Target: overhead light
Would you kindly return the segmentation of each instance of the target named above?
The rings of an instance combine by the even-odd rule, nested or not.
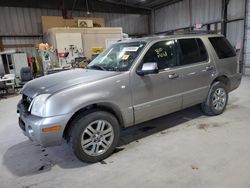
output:
[[[91,15],[90,14],[88,3],[88,0],[86,0],[86,5],[87,11],[87,15]]]

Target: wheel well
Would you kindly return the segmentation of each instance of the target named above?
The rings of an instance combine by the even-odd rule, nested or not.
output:
[[[214,79],[215,80],[211,83],[213,84],[215,82],[219,81],[223,83],[223,85],[224,83],[226,87],[229,92],[230,86],[230,81],[228,77],[223,75],[224,76],[220,76]]]
[[[122,116],[119,110],[118,110],[114,107],[109,104],[105,103],[101,103],[97,104],[92,104],[85,107],[79,110],[75,113],[74,114],[70,119],[67,124],[64,130],[63,137],[64,138],[65,138],[68,142],[70,138],[70,134],[73,127],[73,122],[77,116],[78,117],[81,113],[81,115],[86,115],[92,112],[97,111],[105,111],[110,113],[115,116],[118,121],[119,125],[122,127],[124,127],[124,124]]]

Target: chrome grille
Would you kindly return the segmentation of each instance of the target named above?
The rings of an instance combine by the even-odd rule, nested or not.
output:
[[[32,101],[32,98],[29,97],[25,95],[23,95],[22,98],[22,102],[23,106],[28,113],[28,111],[29,107]]]

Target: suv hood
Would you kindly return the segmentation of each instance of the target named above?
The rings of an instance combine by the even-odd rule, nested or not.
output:
[[[25,85],[22,91],[22,93],[32,98],[38,95],[45,93],[49,93],[51,94],[70,87],[77,86],[75,85],[90,83],[99,80],[114,76],[122,73],[118,72],[104,71],[85,69],[72,69],[74,70],[70,70],[45,76],[31,81],[26,84]]]

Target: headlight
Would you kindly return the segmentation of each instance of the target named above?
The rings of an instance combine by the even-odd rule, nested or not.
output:
[[[31,114],[37,116],[41,117],[45,117],[45,105],[46,107],[45,103],[47,99],[50,95],[51,94],[41,94],[34,98],[30,105],[29,110],[30,112],[31,110]]]

